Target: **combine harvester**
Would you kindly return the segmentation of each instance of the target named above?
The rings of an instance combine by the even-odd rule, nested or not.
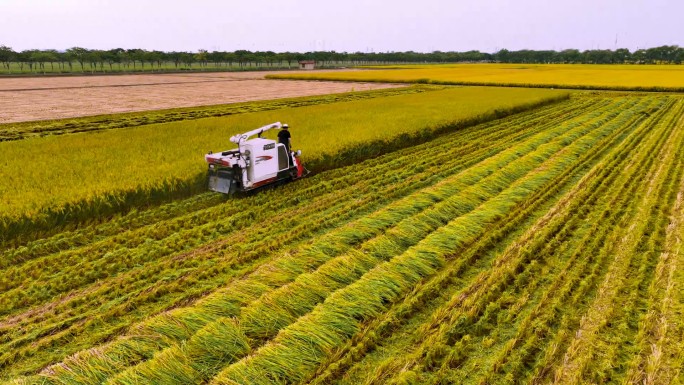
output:
[[[261,138],[262,133],[271,129],[282,129],[283,125],[279,121],[248,132],[230,137],[230,141],[238,145],[237,149],[214,153],[210,152],[204,156],[209,166],[208,177],[210,190],[226,194],[232,194],[237,191],[245,192],[266,186],[270,186],[302,178],[308,174],[300,159],[301,150],[295,152],[291,151],[282,143],[278,143],[274,140]],[[256,134],[258,138],[248,139]]]

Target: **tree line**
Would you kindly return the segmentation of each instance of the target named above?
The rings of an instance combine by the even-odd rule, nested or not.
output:
[[[190,69],[194,68],[249,67],[289,67],[301,60],[316,60],[318,67],[335,66],[341,63],[353,65],[403,63],[444,63],[477,62],[526,63],[534,64],[549,63],[618,64],[681,64],[684,59],[684,48],[674,45],[640,49],[633,52],[624,48],[613,50],[586,50],[568,49],[560,51],[550,50],[525,50],[511,51],[504,49],[494,53],[486,53],[478,51],[457,52],[453,51],[446,52],[438,51],[427,53],[409,51],[405,52],[357,52],[351,53],[330,51],[300,52],[285,52],[237,50],[232,52],[199,50],[195,52],[168,52],[153,50],[116,48],[108,50],[100,50],[75,47],[62,51],[51,49],[44,50],[32,49],[18,52],[7,46],[0,44],[0,62],[7,72],[17,69],[21,72],[45,72],[48,67],[51,72],[97,71],[104,72],[117,70],[122,71]]]

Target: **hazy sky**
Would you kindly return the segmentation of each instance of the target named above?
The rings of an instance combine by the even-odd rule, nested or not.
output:
[[[417,51],[421,52],[478,50],[493,53],[499,49],[587,49],[642,48],[668,44],[684,46],[684,0],[453,0],[397,0],[391,1],[327,0],[184,0],[0,0],[0,45],[7,45],[17,50],[80,47],[93,49],[130,48],[195,51],[201,49],[231,51],[239,49],[285,51],[331,50],[353,52]]]

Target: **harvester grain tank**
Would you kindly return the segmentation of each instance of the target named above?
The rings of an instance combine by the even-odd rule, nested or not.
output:
[[[205,155],[205,159],[208,164],[208,177],[210,190],[227,194],[231,194],[237,191],[249,191],[262,187],[298,179],[303,177],[307,172],[300,159],[301,151],[291,151],[283,144],[270,139],[262,138],[261,135],[265,132],[272,129],[282,129],[283,125],[279,121],[248,132],[232,136],[229,141],[237,144],[237,148],[217,153],[209,153]],[[249,139],[255,135],[258,137]]]

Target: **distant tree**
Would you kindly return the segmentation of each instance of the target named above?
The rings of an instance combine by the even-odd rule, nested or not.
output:
[[[262,60],[262,57],[259,52],[250,52],[246,57],[247,62],[250,66],[253,65],[257,68],[259,66]]]
[[[50,63],[51,69],[51,71],[54,71],[54,65],[55,63],[59,63],[61,59],[60,57],[61,55],[58,51],[53,49],[51,49],[43,51],[45,61]]]
[[[675,45],[670,45],[672,46],[662,46],[657,48],[659,52],[660,56],[660,60],[669,63],[674,63],[676,60],[676,58],[679,47]]]
[[[133,65],[133,70],[137,69],[136,68],[136,62],[140,63],[142,69],[144,70],[144,65],[146,57],[146,51],[141,49],[129,49],[126,51]]]
[[[207,60],[212,62],[215,68],[216,67],[220,67],[222,62],[223,62],[224,57],[224,53],[222,52],[217,51],[213,51],[209,53],[207,53]]]
[[[75,59],[72,52],[69,52],[68,50],[61,54],[61,60],[68,65],[69,69],[69,72],[73,72],[73,62]]]
[[[154,69],[154,65],[157,64],[158,69],[161,69],[161,64],[164,58],[164,56],[163,52],[159,51],[151,51],[149,52],[145,52],[144,56],[145,60],[149,63],[152,68],[153,69]]]
[[[181,54],[182,62],[189,67],[192,68],[192,65],[195,61],[195,55],[192,54],[188,52],[182,52]]]
[[[17,55],[21,63],[25,63],[29,67],[29,71],[33,72],[36,66],[37,62],[36,60],[39,58],[39,53],[40,51],[31,49],[33,50],[25,50],[21,52]],[[21,65],[21,69],[23,70],[23,65]]]
[[[169,58],[167,53],[163,51],[154,51],[155,54],[155,58],[157,62],[158,68],[161,69],[164,62],[168,62]]]
[[[281,54],[282,59],[288,63],[288,68],[292,67],[291,66],[292,61],[298,60],[297,59],[297,54],[292,52],[288,52],[290,51]]]
[[[182,53],[180,52],[174,51],[169,53],[168,52],[167,56],[170,61],[174,63],[175,68],[178,68],[179,66],[182,62]]]
[[[54,53],[57,51],[45,51],[33,50],[30,55],[30,59],[33,64],[38,66],[37,70],[41,70],[45,73],[45,63],[50,61],[51,65],[51,69],[54,70],[54,62],[58,61],[58,56]]]
[[[111,71],[113,71],[113,66],[116,62],[120,65],[122,57],[121,58],[121,53],[126,51],[122,48],[116,48],[101,52],[102,60],[107,63]]]
[[[663,58],[662,51],[660,47],[654,47],[646,50],[645,55],[647,62],[654,64],[660,62]]]
[[[91,73],[96,71],[99,63],[101,71],[103,70],[104,64],[104,52],[99,50],[90,50],[85,56],[86,61],[90,64]]]
[[[266,62],[269,67],[272,67],[274,63],[278,60],[278,57],[275,52],[271,51],[266,51],[262,53],[263,60]]]
[[[642,49],[639,49],[632,54],[632,59],[635,63],[640,64],[645,64],[647,60],[646,54],[646,50]]]
[[[502,49],[497,52],[494,55],[495,60],[504,63],[508,63],[510,59],[510,51],[506,49]]]
[[[236,59],[240,67],[243,67],[247,61],[249,56],[251,55],[251,52],[246,50],[238,50],[234,52]]]
[[[87,55],[90,51],[86,49],[81,47],[74,47],[67,49],[67,51],[66,51],[72,59],[77,61],[80,64],[82,73],[84,70],[84,64],[87,59]]]
[[[677,64],[682,64],[683,61],[684,63],[684,48],[680,47],[677,47],[675,51],[673,56],[674,58],[674,63]]]
[[[614,51],[612,57],[613,55],[613,62],[621,64],[631,60],[631,54],[629,50],[625,48],[621,48]]]
[[[195,60],[201,64],[199,65],[206,67],[208,60],[208,51],[204,49],[199,49],[197,53],[193,56],[195,56]]]
[[[609,64],[613,62],[613,52],[609,50],[587,50],[583,52],[584,62],[591,64]]]
[[[123,66],[126,70],[130,67],[132,60],[128,51],[122,49],[118,54],[120,66]]]
[[[580,63],[582,59],[582,55],[580,51],[576,49],[567,49],[558,53],[558,62],[565,63]]]
[[[8,73],[11,73],[10,63],[16,58],[16,53],[13,49],[9,47],[4,45],[0,45],[0,64],[1,62],[6,69],[7,69]]]
[[[233,63],[236,62],[236,57],[235,53],[231,52],[224,52],[223,54],[223,58],[224,62],[228,64],[228,67],[232,67]]]

